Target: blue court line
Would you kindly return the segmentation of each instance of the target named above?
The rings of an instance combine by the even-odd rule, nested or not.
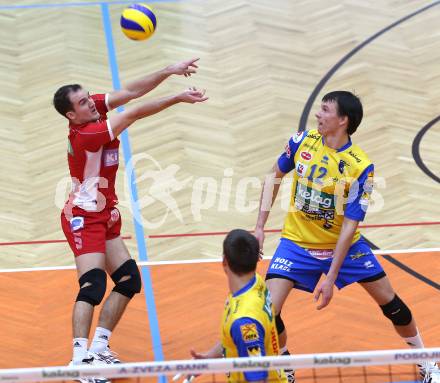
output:
[[[163,361],[164,359],[154,296],[150,271],[149,267],[143,266],[141,269],[147,308],[147,312],[149,321],[152,339],[154,357],[156,361]],[[108,52],[109,63],[112,76],[113,88],[117,90],[121,89],[115,48],[113,40],[109,9],[108,4],[101,4],[102,15],[105,34]],[[134,225],[140,261],[147,261],[147,254],[146,245],[143,228],[136,218],[134,218]],[[139,212],[137,187],[135,182],[134,169],[126,169],[127,172],[133,172],[130,178],[131,182],[129,186],[131,197],[131,201],[134,217],[139,216]],[[132,158],[130,142],[127,130],[120,135],[122,144],[125,163],[129,164]],[[166,382],[166,377],[160,377],[158,382]],[[123,111],[123,106],[116,109],[119,113]]]
[[[0,10],[28,9],[54,8],[80,7],[94,6],[98,6],[120,4],[131,4],[135,2],[135,0],[117,0],[115,1],[96,1],[80,3],[81,2],[65,3],[58,3],[40,4],[6,5],[0,6]],[[170,3],[168,2],[177,3],[182,0],[148,0],[148,3]]]

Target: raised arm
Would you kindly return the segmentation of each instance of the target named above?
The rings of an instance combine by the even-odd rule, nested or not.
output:
[[[165,97],[155,100],[145,102],[130,108],[123,112],[110,117],[109,122],[113,134],[113,138],[115,138],[133,123],[138,120],[157,113],[169,107],[178,103],[196,103],[205,101],[209,98],[205,96],[205,91],[200,91],[194,88],[193,88],[176,95]]]
[[[188,60],[167,66],[163,69],[131,82],[127,84],[120,90],[110,92],[108,96],[108,106],[109,110],[113,109],[125,104],[134,99],[141,97],[155,88],[166,79],[173,74],[179,75],[183,75],[186,77],[196,72],[198,58],[193,58],[195,59]]]

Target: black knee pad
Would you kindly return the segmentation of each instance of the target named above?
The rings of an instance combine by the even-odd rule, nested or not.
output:
[[[396,294],[394,298],[388,303],[380,306],[384,315],[391,320],[394,325],[403,326],[408,325],[412,319],[412,315],[410,310],[402,300]]]
[[[99,305],[104,297],[106,290],[106,275],[105,271],[101,269],[97,268],[90,270],[81,276],[79,279],[80,290],[77,297],[76,301],[81,301],[86,302],[94,306]]]
[[[111,276],[111,277],[115,284],[113,291],[117,292],[131,299],[137,292],[138,294],[141,290],[142,284],[141,277],[136,263],[132,258],[120,266]],[[131,277],[122,281],[120,280],[127,276]]]
[[[278,334],[280,334],[285,330],[285,326],[283,321],[281,317],[281,311],[275,318],[276,326]]]

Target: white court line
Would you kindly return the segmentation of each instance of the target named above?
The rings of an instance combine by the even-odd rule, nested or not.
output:
[[[210,263],[214,263],[221,262],[222,258],[213,258],[209,259],[195,259],[185,260],[163,261],[150,261],[136,262],[140,266],[155,266],[172,265],[189,264]],[[33,271],[47,271],[70,270],[75,270],[75,266],[74,265],[70,266],[61,266],[45,267],[4,269],[0,269],[0,273],[26,272]],[[374,250],[373,253],[377,255],[400,254],[411,253],[434,252],[440,252],[440,248],[422,248],[420,249],[413,249],[391,250]],[[263,259],[266,260],[270,260],[273,256],[264,256]]]

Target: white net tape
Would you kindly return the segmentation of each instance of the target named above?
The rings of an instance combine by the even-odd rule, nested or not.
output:
[[[440,361],[440,348],[427,348],[425,349],[385,350],[381,351],[329,353],[295,355],[287,356],[240,358],[186,360],[155,362],[145,362],[98,366],[72,366],[8,369],[0,370],[0,382],[8,383],[53,381],[68,380],[98,376],[104,376],[109,378],[147,377],[163,375],[186,374],[184,375],[218,373],[225,372],[282,369],[345,367],[404,364],[413,364],[425,361]]]

